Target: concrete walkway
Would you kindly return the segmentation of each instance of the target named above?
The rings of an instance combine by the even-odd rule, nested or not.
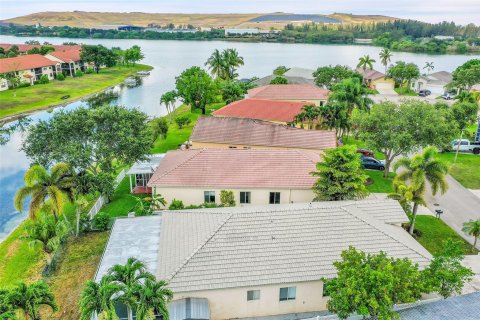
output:
[[[463,223],[472,220],[480,219],[480,198],[464,187],[452,177],[448,174],[447,179],[449,186],[448,191],[443,195],[437,194],[436,196],[432,196],[430,187],[427,188],[426,193],[426,197],[427,207],[433,212],[438,209],[444,211],[440,218],[461,236],[470,243],[473,244],[473,237],[467,235],[462,231]],[[476,245],[479,250],[480,248],[480,243]]]

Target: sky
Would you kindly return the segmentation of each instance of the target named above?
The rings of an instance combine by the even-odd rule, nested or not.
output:
[[[276,12],[329,14],[335,12],[359,14],[375,14],[392,16],[402,18],[410,18],[428,22],[453,21],[460,24],[474,23],[480,25],[480,0],[336,0],[332,1],[318,0],[133,0],[92,0],[88,1],[70,0],[0,0],[0,19],[10,18],[36,12],[47,11],[71,11],[75,10],[105,12],[133,12],[186,13],[261,13]]]

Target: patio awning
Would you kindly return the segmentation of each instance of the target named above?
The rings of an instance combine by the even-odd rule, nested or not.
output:
[[[126,174],[128,175],[153,173],[154,172],[165,155],[166,154],[156,154],[149,156],[149,158],[145,161],[139,161],[133,164],[133,166],[128,170]]]

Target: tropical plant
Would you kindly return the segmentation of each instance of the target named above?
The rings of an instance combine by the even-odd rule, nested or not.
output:
[[[387,73],[387,68],[388,64],[391,60],[391,58],[393,55],[391,51],[387,48],[383,48],[380,52],[379,54],[380,60],[382,64],[385,68],[385,73]]]
[[[269,84],[288,84],[288,79],[283,76],[277,76],[271,80]]]
[[[207,66],[208,66],[211,73],[215,78],[224,78],[224,58],[221,52],[217,49],[215,49],[211,56],[210,56],[205,64]]]
[[[474,96],[471,92],[466,91],[462,91],[457,95],[456,95],[454,99],[462,103],[476,103],[476,100]]]
[[[115,306],[116,296],[121,288],[117,283],[114,283],[109,275],[105,275],[101,279],[99,283],[92,281],[87,281],[81,295],[79,303],[80,311],[80,320],[90,320],[96,313],[100,319],[107,320],[112,320],[117,319],[114,306]]]
[[[273,71],[273,74],[278,76],[282,76],[283,75],[290,69],[285,66],[280,66],[276,67]]]
[[[151,197],[150,206],[151,211],[156,211],[160,210],[164,207],[165,207],[167,203],[165,199],[162,195],[158,194],[156,194]]]
[[[62,214],[65,204],[74,200],[74,180],[71,168],[67,163],[58,163],[53,166],[49,172],[42,165],[34,165],[29,168],[25,174],[24,178],[25,186],[21,187],[17,192],[14,200],[15,208],[20,212],[22,211],[24,202],[27,197],[31,197],[29,209],[29,218],[34,219],[47,201],[50,201],[50,206],[51,212],[55,218],[55,221],[58,221],[58,216]]]
[[[387,76],[393,79],[398,86],[402,86],[406,84],[406,88],[410,88],[410,82],[414,79],[418,78],[420,76],[420,72],[417,65],[410,63],[406,63],[402,61],[397,61],[394,65],[390,66],[387,71]]]
[[[473,102],[456,102],[451,106],[450,111],[452,118],[458,125],[458,129],[465,129],[469,124],[473,123],[477,119],[477,115],[479,106],[475,101]],[[469,98],[465,97],[465,101]]]
[[[244,64],[243,58],[238,54],[237,49],[229,48],[224,50],[220,53],[219,49],[215,49],[211,56],[210,56],[205,64],[210,69],[211,73],[215,78],[219,78],[225,80],[233,80],[239,76],[236,72],[238,67]]]
[[[308,127],[308,129],[313,129],[315,121],[318,121],[320,114],[320,107],[319,107],[315,105],[304,105],[302,108],[302,112],[296,115],[295,118],[295,122],[298,123],[307,123]]]
[[[78,236],[80,231],[80,220],[82,212],[88,207],[89,203],[89,202],[85,197],[81,197],[77,195],[77,200],[76,198],[75,203],[76,209],[75,207],[76,214],[76,218],[75,235]]]
[[[178,96],[182,99],[183,103],[190,105],[192,110],[197,109],[202,109],[202,114],[206,114],[206,105],[214,101],[218,92],[218,88],[217,84],[209,75],[209,74],[199,67],[194,66],[183,71],[180,76],[176,77],[176,89]]]
[[[325,150],[321,156],[323,161],[317,163],[316,166],[317,171],[310,173],[318,178],[313,187],[313,190],[316,195],[315,200],[325,200],[329,201],[348,200],[363,198],[368,195],[365,184],[368,177],[361,168],[361,160],[355,146],[346,145],[341,147]]]
[[[175,103],[177,98],[177,94],[175,90],[171,90],[163,94],[160,99],[160,103],[165,105],[168,115],[169,115],[170,123],[172,122],[172,114],[174,118],[175,116],[175,112],[176,108],[175,107]]]
[[[478,238],[480,235],[480,219],[476,219],[478,220],[471,220],[467,222],[466,221],[463,225],[462,231],[467,234],[474,237],[473,249],[474,247],[475,249],[477,242]]]
[[[320,67],[313,73],[315,84],[320,87],[324,87],[328,89],[332,89],[334,85],[346,79],[351,78],[358,78],[361,83],[363,80],[363,76],[356,71],[352,70],[347,66],[343,66],[339,65],[333,66],[328,66]]]
[[[92,226],[95,230],[104,231],[109,229],[110,227],[111,222],[112,218],[111,217],[108,213],[100,211],[93,218],[91,222],[92,222]]]
[[[357,64],[357,68],[360,68],[364,70],[362,71],[366,71],[366,69],[373,69],[373,63],[377,62],[376,61],[368,55],[366,55],[364,56],[359,58],[359,63]]]
[[[180,210],[185,208],[183,201],[177,199],[173,199],[169,207],[169,210]]]
[[[15,310],[11,302],[10,294],[10,290],[0,288],[0,320],[12,320],[16,318],[15,315]]]
[[[149,279],[146,279],[143,285],[139,285],[135,288],[136,304],[136,319],[141,320],[145,320],[152,319],[151,315],[161,315],[164,320],[169,320],[168,304],[173,298],[173,293],[167,286],[167,282],[163,280],[157,281]]]
[[[220,200],[221,204],[225,207],[232,207],[236,206],[236,204],[233,191],[229,190],[221,190],[220,193]]]
[[[26,233],[23,238],[29,241],[29,247],[33,249],[39,246],[41,247],[43,251],[49,255],[58,249],[60,244],[71,231],[71,227],[66,219],[57,222],[50,214],[43,214],[35,221],[29,221],[26,227]]]
[[[320,117],[321,123],[320,125],[322,129],[328,129],[330,130],[335,129],[337,138],[342,137],[350,131],[352,123],[350,113],[349,115],[348,107],[346,103],[332,103],[330,102],[320,107]]]
[[[175,121],[179,129],[181,129],[185,126],[191,123],[191,120],[189,116],[187,115],[182,115],[184,116],[179,116],[175,118]]]
[[[329,103],[335,104],[336,103],[346,104],[348,107],[349,114],[351,114],[354,108],[358,108],[359,110],[363,110],[368,111],[373,102],[368,96],[369,92],[362,84],[358,78],[350,78],[344,80],[337,84],[333,88],[333,92],[329,98]]]
[[[432,71],[434,70],[434,63],[432,62],[426,62],[424,67],[422,68],[425,69],[427,70],[427,75]]]
[[[57,304],[55,302],[54,296],[47,284],[43,281],[39,281],[31,284],[20,283],[10,291],[9,296],[10,302],[13,308],[22,310],[23,313],[26,319],[35,320],[41,320],[40,311],[40,306],[48,306],[54,311],[58,310]]]
[[[227,104],[243,99],[245,94],[244,90],[238,81],[223,81],[222,86],[221,84],[222,96],[223,101]]]
[[[143,281],[150,280],[155,281],[155,277],[147,271],[144,263],[135,258],[131,257],[127,261],[125,265],[115,265],[109,270],[109,274],[113,282],[120,286],[118,301],[124,303],[127,307],[128,319],[132,320],[132,311],[135,307],[136,302],[135,297],[138,286],[141,286]]]
[[[447,165],[441,161],[435,158],[437,152],[434,147],[428,147],[420,154],[415,155],[411,159],[406,157],[398,160],[394,165],[394,171],[396,171],[400,168],[404,169],[395,177],[395,182],[405,182],[409,181],[413,192],[412,198],[418,199],[413,206],[409,231],[409,233],[413,235],[415,220],[418,208],[418,207],[425,200],[419,200],[423,198],[426,188],[427,181],[430,184],[433,196],[439,191],[443,194],[447,191],[448,185],[446,178],[448,171]]]

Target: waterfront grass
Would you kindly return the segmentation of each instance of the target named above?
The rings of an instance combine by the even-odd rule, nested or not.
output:
[[[121,82],[129,76],[139,71],[152,69],[150,66],[139,64],[132,66],[118,66],[101,69],[99,73],[86,74],[81,77],[68,77],[63,81],[53,80],[46,84],[39,84],[27,87],[8,90],[0,92],[0,118],[2,118],[24,112],[46,108],[56,105],[73,101],[88,95],[96,93]],[[67,99],[63,100],[60,98],[67,95],[71,96]]]

